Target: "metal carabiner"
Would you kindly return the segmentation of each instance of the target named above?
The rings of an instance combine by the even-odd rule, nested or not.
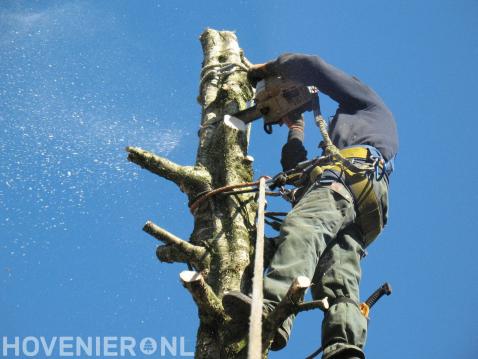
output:
[[[386,168],[384,160],[381,158],[375,158],[375,160],[373,164],[374,168],[375,178],[378,182],[382,180],[386,172]],[[380,172],[380,164],[382,164],[382,168]]]

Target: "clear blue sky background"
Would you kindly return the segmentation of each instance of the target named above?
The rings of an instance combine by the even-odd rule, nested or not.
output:
[[[397,117],[401,146],[391,185],[390,223],[363,263],[362,293],[364,297],[384,281],[391,281],[395,293],[379,303],[373,312],[366,352],[370,359],[478,358],[477,273],[478,236],[475,229],[477,193],[476,126],[478,43],[478,2],[474,0],[412,1],[165,1],[2,1],[0,8],[0,335],[73,336],[186,336],[188,349],[193,347],[197,321],[196,308],[177,278],[184,265],[160,264],[155,257],[156,241],[140,230],[148,218],[186,239],[193,226],[184,195],[169,183],[127,162],[123,148],[128,145],[140,146],[184,164],[194,163],[200,108],[196,101],[202,53],[198,37],[206,27],[236,31],[242,48],[252,62],[264,62],[288,50],[322,55],[327,61],[362,79],[381,95]],[[258,123],[254,128],[249,152],[255,157],[256,176],[278,172],[280,148],[286,136],[285,128],[276,131],[274,136],[266,136]],[[321,313],[301,314],[288,347],[270,358],[302,358],[319,346]],[[309,120],[307,136],[308,152],[314,156],[320,135]],[[335,104],[322,99],[325,115],[333,115]]]

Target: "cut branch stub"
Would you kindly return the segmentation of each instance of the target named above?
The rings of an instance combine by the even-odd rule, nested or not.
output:
[[[169,263],[190,263],[190,258],[183,252],[175,246],[169,245],[159,245],[156,250],[156,255],[158,259],[162,262]]]
[[[315,309],[320,309],[324,311],[328,310],[330,306],[329,304],[328,297],[324,297],[323,299],[310,301],[308,302],[303,302],[298,305],[297,308],[296,312],[299,313],[297,312],[307,311]]]
[[[159,240],[167,244],[168,245],[158,247],[157,251],[157,255],[160,260],[167,262],[189,262],[195,266],[199,270],[203,270],[208,269],[210,261],[209,255],[204,247],[195,245],[178,237],[150,221],[147,221],[143,228],[144,231]]]
[[[221,323],[227,319],[222,303],[210,287],[205,281],[201,273],[193,271],[184,271],[180,273],[180,278],[185,288],[190,292],[200,311],[203,315],[202,318],[207,322],[219,321]]]

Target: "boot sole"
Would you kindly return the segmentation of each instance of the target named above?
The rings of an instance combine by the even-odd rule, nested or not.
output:
[[[251,311],[252,301],[250,297],[242,293],[238,292],[229,292],[224,295],[222,302],[225,312],[235,321],[243,323],[244,325],[248,325]],[[288,340],[288,336],[283,329],[279,327],[274,337],[273,343],[270,348],[273,351],[278,351],[284,348],[287,344]],[[265,319],[265,313],[262,318]]]

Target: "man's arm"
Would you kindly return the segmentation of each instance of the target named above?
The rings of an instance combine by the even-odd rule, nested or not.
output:
[[[383,103],[379,96],[367,86],[355,78],[327,63],[319,57],[310,55],[286,53],[280,56],[275,60],[265,64],[265,69],[268,74],[278,74],[289,79],[297,81],[309,86],[314,85],[322,92],[327,95],[340,104],[341,107],[352,110],[356,109],[360,109],[375,105],[382,105]]]

